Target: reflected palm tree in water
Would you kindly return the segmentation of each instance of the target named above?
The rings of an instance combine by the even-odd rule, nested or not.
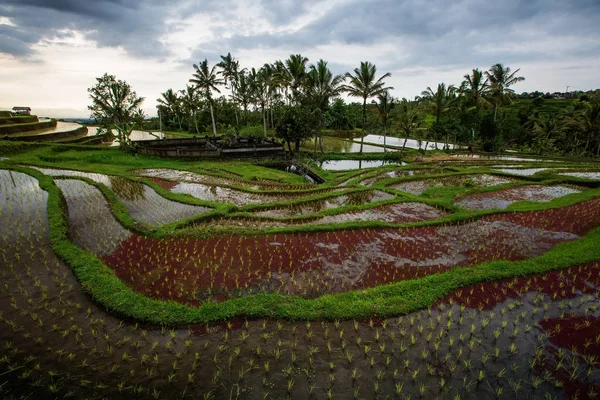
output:
[[[143,184],[118,176],[109,176],[111,187],[113,191],[117,196],[129,201],[137,200],[141,200],[145,199],[145,193]]]

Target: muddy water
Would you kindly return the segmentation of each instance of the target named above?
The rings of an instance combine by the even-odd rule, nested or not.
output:
[[[583,295],[577,290],[565,297],[535,292],[521,293],[482,311],[461,307],[457,301],[433,306],[429,309],[396,318],[353,321],[326,321],[296,322],[268,320],[237,320],[213,326],[194,326],[175,329],[139,325],[113,317],[82,293],[82,289],[68,267],[61,263],[51,251],[47,228],[46,195],[32,178],[22,174],[2,171],[0,177],[1,262],[0,267],[0,339],[4,363],[0,363],[3,395],[8,398],[50,399],[66,397],[119,399],[148,398],[199,398],[230,399],[232,393],[242,398],[338,398],[378,399],[382,397],[410,396],[414,398],[490,398],[498,390],[503,390],[503,398],[573,398],[577,388],[582,394],[598,386],[599,366],[587,364],[584,358],[564,348],[563,368],[556,368],[556,347],[540,327],[540,321],[558,318],[564,315],[600,316],[599,294]],[[553,374],[558,371],[570,376],[575,364],[575,382]],[[547,371],[552,378],[537,382]],[[472,288],[463,288],[463,296],[468,296]],[[542,348],[541,359],[534,355]],[[576,270],[578,280],[585,275]]]
[[[240,181],[236,179],[230,179],[200,174],[187,171],[170,169],[142,169],[134,172],[141,176],[154,177],[178,182],[182,181],[207,185],[235,185],[240,183]],[[260,190],[262,186],[248,182],[247,182],[243,186],[253,190]]]
[[[0,233],[4,243],[4,249],[8,245],[13,246],[19,241],[19,237],[29,237],[39,232],[42,237],[46,232],[47,228],[47,217],[45,210],[47,199],[47,193],[40,188],[37,180],[31,176],[19,172],[0,170],[0,222]],[[19,227],[18,231],[14,230],[17,225]]]
[[[256,216],[267,217],[275,217],[284,218],[317,213],[322,210],[346,206],[357,206],[370,203],[392,199],[395,196],[383,191],[363,191],[335,197],[326,198],[321,200],[287,206],[275,209],[259,211],[252,214]]]
[[[70,234],[77,245],[100,256],[113,253],[120,243],[130,236],[130,232],[121,226],[113,216],[103,195],[98,189],[82,181],[74,180],[62,180],[58,179],[54,182],[60,188],[67,203],[69,219]]]
[[[85,177],[95,182],[103,184],[113,191],[119,199],[125,206],[132,217],[142,223],[151,226],[157,226],[188,218],[210,211],[212,209],[205,207],[185,204],[169,200],[161,196],[153,189],[146,185],[117,176],[69,170],[55,169],[32,167],[47,175],[60,176]]]
[[[446,169],[440,168],[433,168],[429,169],[402,170],[388,171],[366,179],[360,182],[361,185],[366,186],[371,186],[375,183],[381,180],[388,179],[406,177],[422,175],[431,175],[442,174],[452,172]]]
[[[500,185],[508,183],[512,181],[511,179],[487,174],[480,174],[476,175],[468,175],[470,176],[461,175],[444,178],[437,178],[433,179],[410,181],[391,185],[388,187],[398,190],[416,195],[418,195],[431,188],[449,186],[483,186],[483,187]]]
[[[455,203],[457,205],[467,209],[473,210],[492,209],[492,208],[505,209],[511,204],[518,201],[527,200],[531,201],[548,202],[555,198],[561,197],[570,194],[582,192],[572,187],[562,186],[526,185],[490,193],[478,193],[464,197]]]
[[[404,146],[407,148],[414,149],[425,148],[425,145],[427,145],[429,149],[443,149],[446,143],[436,142],[430,142],[422,141],[420,145],[418,141],[413,139],[407,139],[405,144],[405,138],[392,137],[388,136],[389,137],[385,138],[386,145],[400,148]],[[384,143],[384,135],[375,135],[371,134],[364,137],[364,143],[370,143],[374,144],[383,145]],[[355,138],[354,141],[360,143],[361,138]],[[454,144],[449,144],[450,149],[454,148]]]
[[[335,171],[340,171],[371,168],[379,167],[384,165],[393,164],[397,163],[388,161],[381,160],[327,160],[319,162],[319,167],[324,170]],[[399,165],[407,165],[403,162],[400,162]]]
[[[561,173],[558,175],[571,176],[571,177],[584,178],[594,180],[600,180],[600,171],[597,171],[593,172],[569,172]]]
[[[163,240],[135,236],[122,243],[114,253],[104,258],[122,280],[129,282],[135,290],[148,296],[187,303],[201,301],[218,301],[251,293],[280,293],[311,297],[421,277],[461,266],[473,265],[492,260],[520,260],[544,253],[559,243],[575,239],[599,223],[600,213],[598,199],[568,207],[537,212],[498,214],[460,225],[391,229],[364,229],[298,234],[287,233],[252,236],[219,236],[206,239],[182,238]]]

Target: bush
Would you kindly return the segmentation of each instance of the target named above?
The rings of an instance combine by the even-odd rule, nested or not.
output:
[[[262,125],[249,125],[251,126],[246,126],[240,129],[240,135],[245,137],[249,137],[262,138],[264,135],[264,129]]]

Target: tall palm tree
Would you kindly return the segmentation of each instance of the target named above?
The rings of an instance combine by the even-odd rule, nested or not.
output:
[[[322,152],[323,152],[321,130],[323,113],[325,112],[331,99],[339,95],[344,77],[340,75],[334,75],[329,68],[326,61],[320,59],[316,65],[310,65],[309,70],[306,76],[306,93],[307,101],[312,105],[313,111],[317,118],[317,129],[315,141],[315,153],[318,141]]]
[[[157,102],[162,109],[174,117],[179,126],[180,132],[182,129],[181,119],[182,119],[181,99],[176,92],[172,89],[168,89],[165,93],[161,93],[161,97],[157,99]]]
[[[427,87],[427,89],[420,94],[428,107],[433,112],[435,119],[435,123],[439,124],[443,115],[447,113],[451,108],[456,97],[456,89],[452,84],[446,87],[445,83],[439,83],[435,92],[431,87]]]
[[[236,126],[239,125],[238,115],[238,111],[236,99],[236,89],[239,84],[239,78],[240,72],[239,65],[239,61],[235,60],[231,53],[229,53],[225,56],[221,56],[221,61],[217,63],[217,67],[221,69],[219,73],[223,76],[223,81],[226,88],[231,90],[231,97],[233,101],[234,105],[234,111],[236,122]]]
[[[241,105],[244,112],[242,116],[242,123],[246,122],[248,110],[248,106],[252,103],[252,84],[250,75],[247,72],[245,68],[239,72],[238,77],[236,84],[235,90],[234,97],[236,103]]]
[[[422,129],[424,122],[421,116],[420,110],[415,103],[404,98],[399,102],[398,102],[394,110],[394,125],[397,130],[404,138],[404,142],[402,148],[402,153],[404,150],[408,139],[413,137],[418,130]]]
[[[472,70],[472,74],[468,74],[464,75],[464,79],[458,91],[464,96],[468,106],[478,108],[490,104],[486,98],[489,88],[489,82],[488,78],[484,78],[484,73],[477,68]]]
[[[378,100],[376,106],[383,124],[384,138],[384,152],[386,152],[387,131],[389,120],[390,113],[395,105],[395,99],[390,95],[389,91],[385,91],[377,96]]]
[[[583,133],[586,137],[585,141],[586,143],[583,151],[580,155],[585,155],[590,147],[593,138],[597,138],[598,145],[595,156],[600,157],[600,102],[578,101],[574,106],[572,112],[565,118],[567,126],[571,127],[576,131]]]
[[[249,78],[253,101],[261,108],[261,112],[263,119],[263,124],[264,136],[267,137],[267,120],[266,109],[269,93],[269,87],[271,83],[272,76],[269,70],[264,67],[257,71],[255,68],[250,69]]]
[[[303,84],[307,74],[307,68],[308,58],[303,56],[300,54],[291,54],[288,59],[283,62],[279,61],[276,62],[274,68],[276,72],[275,79],[278,84],[290,88],[292,93],[291,101],[298,102],[299,100],[300,89]]]
[[[212,95],[212,91],[220,92],[217,86],[223,84],[223,80],[219,79],[215,66],[209,69],[207,58],[199,64],[193,64],[195,71],[193,78],[189,80],[190,83],[194,83],[196,87],[207,100],[209,104],[213,130],[213,136],[217,136],[216,126],[213,107]]]
[[[439,83],[435,92],[429,87],[424,91],[422,93],[422,98],[425,102],[426,106],[432,111],[435,117],[435,125],[441,124],[440,123],[442,116],[450,112],[456,104],[456,88],[452,85],[447,86],[443,83]],[[446,148],[448,145],[448,130],[446,130]],[[427,143],[425,148],[427,150]]]
[[[386,87],[385,84],[384,79],[391,77],[391,73],[386,73],[377,79],[376,76],[377,70],[375,65],[369,62],[361,62],[360,67],[354,69],[354,74],[348,73],[345,74],[345,78],[349,80],[349,84],[343,84],[341,90],[347,92],[350,96],[363,98],[362,116],[363,118],[362,125],[363,135],[361,138],[361,144],[360,153],[362,153],[364,141],[364,133],[366,125],[366,100],[394,88],[392,87]]]
[[[187,114],[188,112],[190,117],[194,122],[196,133],[199,134],[199,130],[196,115],[197,115],[197,111],[200,101],[199,95],[193,86],[186,85],[186,89],[180,91],[181,96],[180,100],[183,109]]]
[[[511,73],[510,67],[505,67],[499,63],[494,65],[487,71],[485,73],[490,85],[490,94],[493,101],[494,115],[494,123],[497,118],[497,110],[503,101],[510,99],[510,95],[514,94],[514,90],[509,88],[514,84],[524,80],[524,77],[516,76],[520,69],[518,69]]]

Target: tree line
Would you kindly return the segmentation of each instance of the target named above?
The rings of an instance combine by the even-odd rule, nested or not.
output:
[[[544,113],[544,96],[539,96],[515,109],[513,102],[517,97],[513,86],[526,78],[502,64],[495,64],[486,71],[475,69],[464,75],[462,83],[458,86],[441,83],[434,87],[428,87],[414,99],[396,98],[391,95],[392,87],[385,85],[390,73],[378,74],[376,66],[369,62],[363,62],[351,72],[335,76],[324,59],[312,64],[301,54],[290,55],[287,59],[265,64],[259,68],[242,68],[238,60],[229,53],[212,67],[206,59],[194,65],[188,84],[184,90],[167,89],[157,101],[158,123],[163,130],[188,131],[196,134],[265,136],[274,135],[285,141],[291,151],[297,151],[306,139],[315,138],[315,150],[322,141],[323,132],[360,130],[361,137],[368,133],[384,135],[384,147],[388,135],[416,139],[427,145],[428,141],[443,142],[446,148],[451,142],[488,151],[502,151],[508,147],[523,149],[537,154],[600,155],[599,112],[600,96],[597,91],[582,94],[558,112]],[[128,84],[106,74],[90,92],[93,100],[92,117],[102,121],[106,108],[123,101],[118,114],[134,105],[131,115],[139,119],[139,104],[125,96],[132,92]],[[344,94],[361,101],[348,104],[343,99]],[[112,85],[129,89],[120,91],[106,89]],[[116,122],[124,125],[120,116]]]

